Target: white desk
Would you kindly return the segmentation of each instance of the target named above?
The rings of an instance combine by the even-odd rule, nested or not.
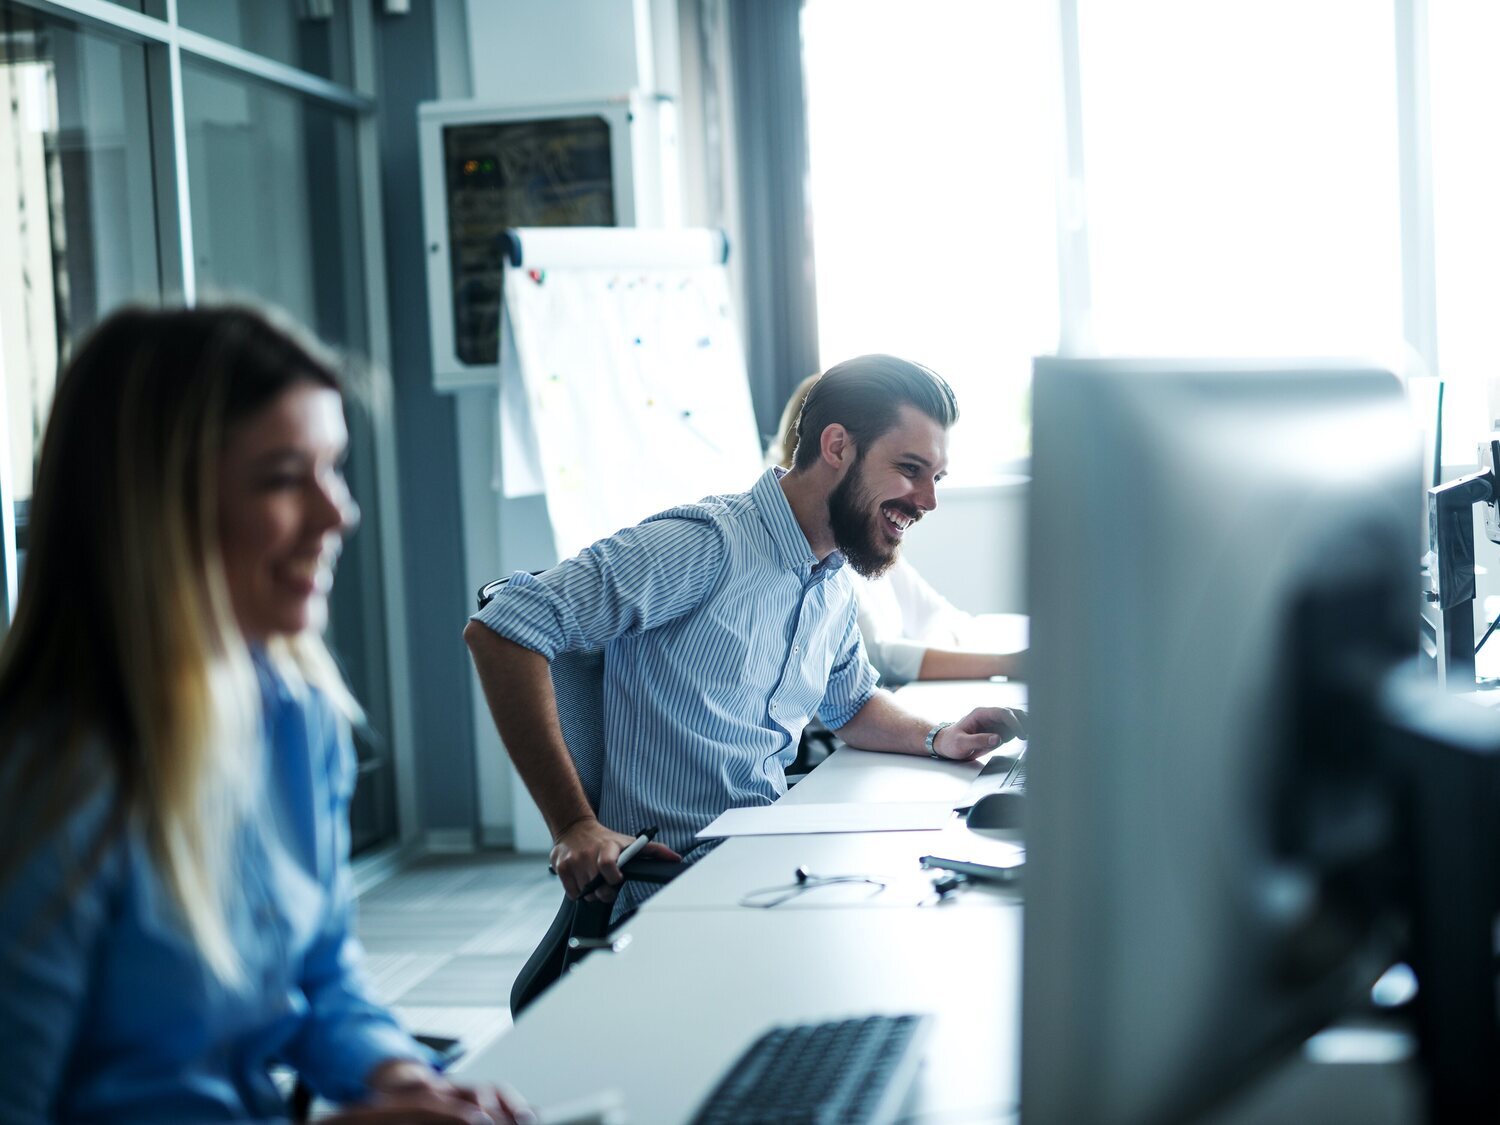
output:
[[[976,793],[994,787],[977,782],[983,764],[970,762],[937,762],[930,758],[862,751],[847,748],[828,758],[781,799],[790,803],[880,802],[907,801],[951,801],[955,807],[971,803]],[[918,714],[939,721],[956,721],[978,706],[1026,707],[1026,685],[1001,681],[954,681],[909,684],[898,692],[901,702]],[[1007,746],[1002,746],[995,753],[1006,754]]]
[[[1018,1119],[1021,911],[1014,891],[971,887],[944,905],[917,905],[931,899],[929,880],[911,872],[917,856],[940,850],[945,832],[732,838],[652,899],[625,929],[631,941],[620,953],[594,955],[537,1001],[511,1031],[455,1068],[469,1081],[508,1081],[540,1107],[562,1105],[606,1091],[617,1091],[634,1125],[667,1125],[688,1120],[739,1053],[769,1026],[876,1012],[928,1012],[936,1019],[908,1120],[927,1124],[1013,1123]],[[1294,1056],[1204,1125],[1276,1125],[1294,1119],[1370,1125],[1407,1125],[1418,1118],[1416,1086],[1409,1069],[1377,1066],[1314,1067]],[[972,791],[978,766],[842,750],[818,767],[785,801],[962,799]],[[862,888],[817,890],[769,911],[736,905],[747,891],[788,882],[799,863],[817,873],[890,875],[886,890],[872,897]],[[922,685],[906,689],[922,713],[958,718],[968,707],[945,705],[962,697],[1009,706],[1020,703],[1015,685]]]
[[[911,1110],[914,1121],[1006,1121],[1014,1116],[1017,1098],[1021,915],[1016,891],[970,887],[939,906],[916,859],[947,850],[967,832],[959,822],[944,832],[912,832],[732,838],[651,899],[623,931],[631,940],[620,953],[593,955],[528,1009],[515,1028],[459,1067],[465,1079],[510,1081],[538,1106],[566,1103],[603,1090],[618,1090],[635,1125],[666,1125],[688,1119],[739,1053],[769,1026],[874,1012],[925,1012],[936,1020]],[[964,804],[974,790],[980,765],[842,749],[782,799],[799,802],[938,800]],[[869,874],[888,883],[878,894],[865,884],[820,888],[768,911],[737,905],[749,891],[789,883],[798,864],[818,874]],[[1019,705],[1023,696],[1016,684],[938,685],[937,698],[911,699],[918,713],[955,719],[979,704]]]
[[[732,909],[754,891],[793,884],[795,870],[802,865],[816,876],[862,875],[885,883],[883,889],[860,883],[830,885],[804,891],[771,911],[846,908],[884,909],[929,906],[935,901],[932,883],[935,873],[921,868],[919,859],[926,855],[968,859],[970,833],[959,821],[945,831],[743,837],[726,840],[708,857],[658,892],[650,901],[650,911]],[[976,885],[966,889],[943,908],[1018,907],[1020,899],[1019,889]]]
[[[515,1028],[461,1069],[465,1079],[507,1079],[537,1105],[562,1104],[598,1090],[618,1090],[634,1125],[669,1125],[687,1120],[744,1047],[772,1025],[881,1012],[931,1012],[936,1019],[914,1101],[914,1121],[1003,1122],[1014,1113],[1019,1065],[1018,1029],[1021,916],[1019,910],[913,908],[904,910],[702,910],[691,913],[645,910],[627,927],[632,943],[619,954],[592,956],[527,1010]]]
[[[781,800],[790,803],[896,802],[950,802],[955,806],[961,805],[983,766],[976,762],[940,763],[930,758],[896,754],[880,753],[844,748],[829,757],[786,794]]]

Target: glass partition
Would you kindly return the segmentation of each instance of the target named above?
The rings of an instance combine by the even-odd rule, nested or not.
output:
[[[0,0],[0,215],[6,231],[0,261],[0,368],[4,374],[14,497],[24,505],[31,493],[34,461],[45,424],[57,371],[71,344],[114,307],[133,301],[157,302],[161,296],[146,48],[45,18],[21,5]]]
[[[349,84],[352,75],[349,0],[178,0],[177,9],[180,26],[336,82]]]
[[[187,61],[183,81],[194,254],[200,301],[241,298],[272,304],[354,358],[369,355],[357,188],[354,115],[208,64]],[[351,822],[356,849],[394,834],[395,805],[381,569],[371,403],[355,386],[347,404],[351,443],[346,474],[364,515],[362,527],[346,544],[331,602],[330,643],[368,717],[368,727],[357,736],[361,775]]]

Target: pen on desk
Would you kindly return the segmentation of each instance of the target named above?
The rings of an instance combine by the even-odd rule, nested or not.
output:
[[[622,867],[637,855],[655,836],[659,830],[655,825],[641,831],[621,852],[616,862],[618,866]],[[580,892],[580,897],[584,897],[600,888],[606,881],[602,872],[587,883]]]

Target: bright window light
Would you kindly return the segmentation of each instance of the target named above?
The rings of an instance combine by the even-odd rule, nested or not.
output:
[[[1500,378],[1500,343],[1495,330],[1500,299],[1500,154],[1491,140],[1500,108],[1500,72],[1493,61],[1500,46],[1500,8],[1490,0],[1445,0],[1427,5],[1429,28],[1437,319],[1439,373],[1445,380],[1445,461],[1459,466],[1474,463],[1477,442],[1493,427],[1500,405],[1493,382]]]
[[[810,141],[810,182],[821,360],[824,367],[860,353],[889,352],[926,363],[951,381],[963,415],[950,443],[952,481],[971,485],[992,481],[1028,451],[1030,359],[1056,350],[1058,335],[1057,236],[1055,218],[1056,143],[1059,137],[1056,12],[1050,0],[806,0],[802,20]]]
[[[1085,180],[1091,245],[1094,343],[1102,354],[1367,356],[1409,371],[1402,345],[1400,234],[1394,15],[1391,4],[1364,0],[1261,0],[1254,4],[1174,0],[1081,0],[1079,18]]]

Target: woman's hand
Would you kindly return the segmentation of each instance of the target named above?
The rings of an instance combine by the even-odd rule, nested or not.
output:
[[[325,1120],[333,1125],[526,1125],[535,1118],[523,1101],[512,1092],[488,1086],[468,1087],[455,1085],[423,1063],[408,1059],[391,1059],[377,1065],[365,1080],[373,1095],[368,1103],[347,1109]]]

